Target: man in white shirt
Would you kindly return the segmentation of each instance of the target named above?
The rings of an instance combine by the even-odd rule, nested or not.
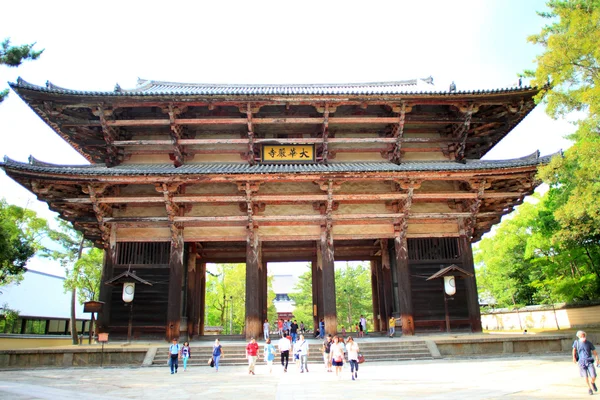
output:
[[[266,319],[263,325],[264,340],[267,341],[265,340],[269,339],[269,332],[270,326],[268,320],[269,319]]]
[[[281,355],[281,363],[284,368],[284,372],[287,372],[287,369],[289,361],[289,354],[291,347],[291,342],[288,338],[286,333],[284,331],[283,336],[283,337],[279,339],[278,344],[278,349]],[[285,364],[284,362],[285,359]]]
[[[309,347],[308,343],[305,339],[304,335],[300,334],[299,340],[297,341],[298,351],[300,359],[300,363],[301,373],[303,373],[305,369],[307,373],[309,372],[307,364],[307,361],[309,353]]]

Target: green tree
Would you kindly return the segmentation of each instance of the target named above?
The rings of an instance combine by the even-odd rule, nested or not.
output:
[[[11,67],[17,67],[27,60],[35,60],[42,54],[44,50],[37,51],[33,50],[35,43],[25,45],[11,46],[10,38],[6,38],[0,45],[0,65],[5,65]],[[0,104],[8,94],[8,89],[0,91]]]
[[[53,250],[48,250],[45,255],[50,258],[59,261],[65,269],[67,278],[64,283],[65,290],[71,290],[71,334],[73,344],[79,344],[76,326],[76,311],[77,289],[84,289],[78,286],[78,284],[86,281],[78,275],[90,270],[82,267],[92,260],[83,260],[84,250],[93,248],[93,243],[85,239],[82,233],[74,229],[69,222],[56,218],[60,228],[49,232],[49,236],[59,247]],[[101,263],[95,266],[99,269],[98,274],[101,274]],[[81,261],[80,268],[75,266]],[[88,278],[93,281],[93,276]],[[97,278],[99,283],[100,277]]]
[[[41,243],[43,239],[49,231],[46,220],[37,216],[36,212],[17,206],[8,204],[4,199],[0,199],[0,286],[16,281],[21,281],[23,272],[26,270],[25,266],[28,261],[35,253],[43,248]]]
[[[345,267],[337,267],[335,271],[336,293],[336,310],[339,327],[345,326],[351,329],[358,321],[361,315],[364,315],[367,320],[372,320],[371,286],[370,277],[370,269],[362,264],[354,265],[350,263],[346,263]],[[290,293],[290,298],[295,302],[294,317],[299,321],[312,323],[312,281],[311,272],[309,271],[300,276],[293,293]]]
[[[528,41],[542,46],[544,50],[537,58],[537,68],[533,71],[526,71],[533,84],[544,88],[538,96],[547,103],[547,113],[554,118],[562,117],[574,111],[581,112],[584,118],[576,122],[577,130],[571,137],[575,144],[565,152],[564,157],[555,157],[549,165],[541,169],[540,177],[556,191],[554,195],[557,203],[555,217],[560,226],[556,233],[559,239],[581,244],[591,241],[597,243],[600,238],[600,53],[600,0],[551,0],[547,4],[551,12],[538,14],[549,21],[540,33],[529,37]]]

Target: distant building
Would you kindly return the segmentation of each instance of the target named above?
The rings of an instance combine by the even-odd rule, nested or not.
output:
[[[273,276],[273,281],[272,286],[276,296],[274,302],[278,317],[278,319],[291,319],[293,316],[293,312],[295,304],[288,294],[292,292],[296,282],[294,276],[291,274],[277,274]]]
[[[24,273],[24,278],[20,284],[10,284],[0,288],[0,307],[6,307],[19,312],[19,317],[15,323],[9,325],[0,319],[0,333],[27,334],[41,334],[66,335],[70,334],[70,320],[71,292],[65,292],[63,285],[65,278],[33,270],[29,270]],[[78,333],[89,329],[89,322],[90,314],[83,314],[83,306],[78,301],[76,312]]]

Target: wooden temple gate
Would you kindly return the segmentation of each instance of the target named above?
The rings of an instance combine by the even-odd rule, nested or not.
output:
[[[337,326],[334,260],[370,260],[375,330],[386,330],[390,315],[400,316],[404,334],[443,327],[446,312],[441,282],[426,278],[453,264],[474,275],[471,245],[534,190],[538,165],[550,159],[537,154],[512,160],[486,161],[481,158],[534,108],[535,87],[453,93],[414,90],[422,84],[431,85],[431,79],[356,85],[208,85],[142,81],[136,89],[94,92],[63,89],[49,83],[44,88],[20,80],[10,86],[47,124],[92,164],[81,166],[54,165],[31,158],[29,164],[8,159],[0,164],[7,174],[39,197],[105,251],[103,282],[131,269],[152,285],[136,287],[134,335],[162,335],[167,339],[179,336],[184,319],[189,336],[203,335],[207,262],[246,262],[246,336],[260,336],[267,309],[267,263],[273,261],[308,261],[312,263],[314,325],[323,317],[327,333],[335,333]],[[481,331],[475,276],[460,280],[452,301],[448,303],[451,327]],[[100,331],[117,334],[125,332],[131,309],[123,305],[119,288],[103,285],[100,292],[106,308],[100,317]]]

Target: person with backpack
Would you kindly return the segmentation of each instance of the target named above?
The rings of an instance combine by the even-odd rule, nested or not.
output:
[[[271,338],[267,338],[266,343],[264,347],[264,358],[269,368],[269,373],[272,373],[273,359],[274,361],[275,355],[275,348],[271,342]]]
[[[329,334],[324,342],[322,347],[324,364],[325,364],[325,368],[327,372],[332,372],[331,355],[332,336],[333,335]]]
[[[593,395],[593,391],[597,391],[597,387],[595,383],[596,377],[596,371],[594,367],[594,356],[598,366],[600,367],[600,360],[593,344],[589,341],[587,341],[587,334],[583,331],[578,331],[576,335],[578,339],[573,344],[573,349],[572,354],[573,358],[573,362],[578,364],[580,372],[580,377],[585,377],[589,395]]]
[[[181,353],[183,361],[184,373],[187,369],[187,362],[188,360],[191,356],[191,350],[189,344],[190,343],[186,341],[181,349]]]
[[[177,338],[173,338],[172,343],[169,348],[169,358],[168,363],[170,367],[171,374],[177,373],[178,367],[178,361],[181,356],[181,347],[178,343],[178,342]]]

